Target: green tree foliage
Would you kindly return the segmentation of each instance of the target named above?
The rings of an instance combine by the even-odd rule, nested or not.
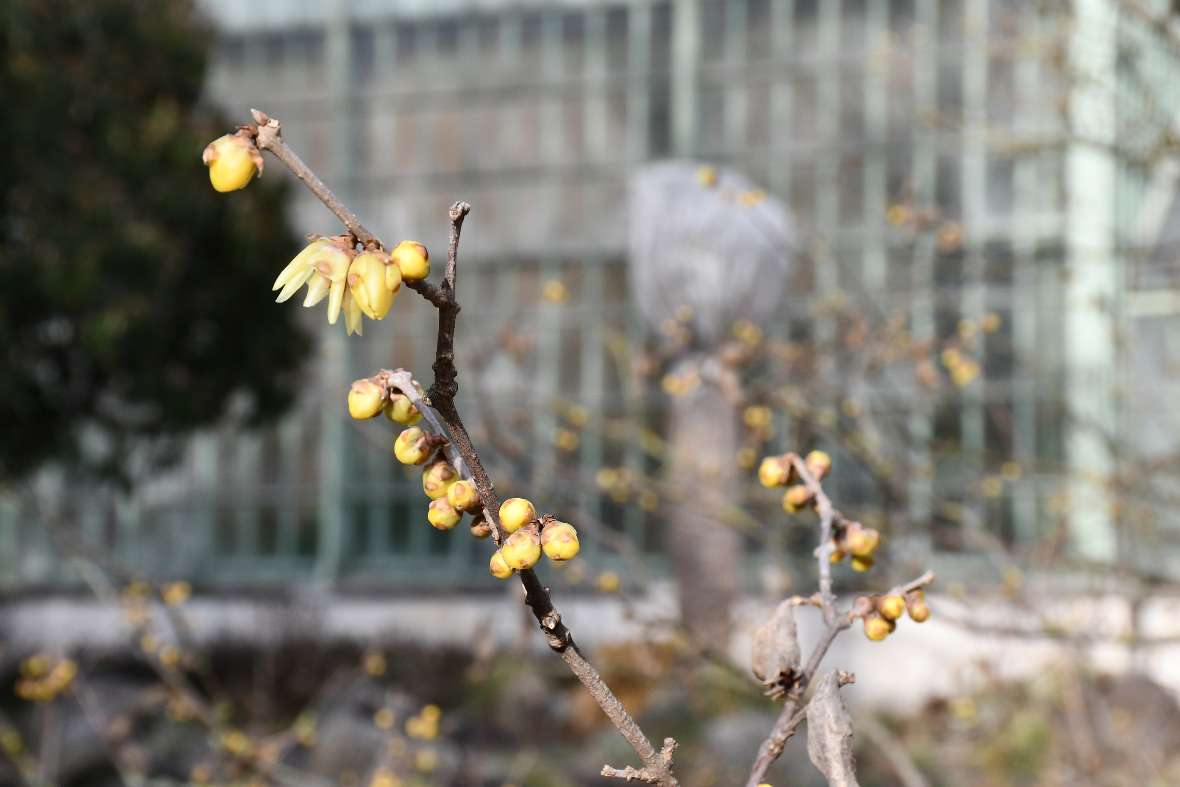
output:
[[[270,308],[270,282],[298,245],[286,218],[287,189],[273,175],[231,195],[214,195],[199,157],[205,144],[231,126],[200,102],[211,33],[190,3],[173,0],[4,0],[0,30],[0,93],[5,100],[0,153],[3,200],[0,251],[0,479],[20,476],[51,457],[106,474],[124,475],[132,447],[167,448],[184,432],[234,414],[254,422],[279,412],[291,400],[308,338],[296,323],[297,310]]]

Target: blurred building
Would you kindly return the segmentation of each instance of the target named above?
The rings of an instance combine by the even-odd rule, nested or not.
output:
[[[501,462],[505,493],[529,492],[553,508],[576,506],[630,537],[659,566],[659,513],[600,494],[594,476],[601,467],[651,468],[641,440],[612,438],[611,426],[625,415],[658,428],[659,394],[643,392],[627,372],[619,348],[643,343],[625,288],[626,183],[638,164],[667,157],[733,165],[789,203],[811,252],[803,285],[793,286],[775,334],[805,339],[820,330],[812,306],[841,292],[906,316],[914,341],[950,339],[994,314],[999,324],[975,343],[983,377],[924,404],[909,380],[873,400],[906,423],[912,447],[904,526],[909,542],[951,562],[965,549],[964,519],[946,520],[934,501],[962,504],[988,533],[1016,546],[1042,536],[1067,513],[1074,543],[1085,556],[1165,571],[1168,506],[1145,490],[1140,510],[1114,506],[1110,478],[1134,488],[1137,469],[1175,453],[1180,342],[1173,171],[1159,164],[1177,93],[1175,54],[1156,30],[1113,0],[1029,4],[1010,0],[560,0],[332,0],[202,0],[220,35],[209,82],[209,99],[243,120],[254,106],[282,119],[287,139],[367,224],[390,242],[407,236],[427,243],[437,258],[445,247],[447,205],[461,197],[475,206],[464,233],[461,330],[469,363],[485,356],[506,326],[526,350],[519,365],[499,356],[461,369],[460,384],[477,440],[525,444],[528,453]],[[390,319],[347,342],[340,327],[320,326],[321,351],[299,408],[276,429],[259,434],[208,434],[195,439],[180,471],[128,498],[87,506],[79,515],[84,532],[125,562],[156,575],[230,586],[314,579],[352,585],[448,585],[481,581],[487,550],[464,535],[438,533],[425,525],[417,479],[389,461],[390,428],[348,422],[342,404],[347,382],[381,367],[407,366],[429,382],[434,330],[428,307],[405,294]],[[0,578],[8,587],[61,582],[45,536],[12,513],[6,519]],[[334,232],[334,217],[301,190],[296,223],[309,232]],[[603,539],[586,539],[593,558]]]

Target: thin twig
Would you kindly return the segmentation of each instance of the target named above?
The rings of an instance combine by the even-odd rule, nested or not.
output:
[[[799,679],[790,693],[770,733],[761,745],[747,781],[747,787],[756,787],[763,782],[767,770],[779,756],[798,725],[794,720],[796,715],[802,712],[802,700],[806,690],[835,639],[841,632],[850,627],[856,618],[851,610],[842,613],[836,612],[834,596],[831,600],[832,617],[820,640],[815,646]],[[828,517],[828,531],[825,536],[821,531],[821,547],[817,549],[818,559],[821,563],[821,604],[823,599],[823,569],[829,564],[828,551],[822,546],[830,540],[830,527],[832,520],[840,516],[828,501],[827,505]],[[902,594],[924,587],[934,581],[935,575],[933,571],[928,571],[919,577],[895,588],[890,591]],[[821,486],[808,471],[807,475],[800,474],[813,493],[819,492],[816,496],[817,510],[820,504]],[[824,609],[826,618],[828,608],[825,604]],[[793,461],[799,458],[792,454]]]
[[[439,323],[436,345],[436,357],[433,366],[435,379],[429,393],[432,399],[440,399],[452,403],[458,391],[457,372],[454,362],[454,342],[457,318],[460,309],[457,299],[457,279],[458,245],[463,223],[471,208],[467,202],[459,201],[453,204],[449,211],[450,223],[447,264],[442,285],[443,303],[438,305]]]
[[[648,767],[637,769],[632,766],[627,766],[621,769],[606,764],[600,772],[603,777],[621,779],[627,781],[640,781],[653,784],[665,784],[672,765],[672,756],[677,744],[673,738],[666,738],[658,755],[660,762],[659,768],[654,769]]]
[[[793,466],[796,473],[807,487],[814,499],[817,513],[820,518],[820,542],[816,552],[818,566],[820,599],[824,620],[831,627],[836,621],[835,598],[832,591],[831,564],[830,556],[833,548],[833,522],[843,522],[843,517],[833,506],[818,480],[799,456],[793,452],[786,455]]]
[[[436,411],[427,402],[419,392],[410,372],[403,369],[382,370],[373,378],[381,385],[395,389],[407,396],[435,433],[446,436],[447,431],[446,427]],[[470,477],[470,473],[462,456],[449,439],[442,447],[450,463],[454,466],[460,477]]]

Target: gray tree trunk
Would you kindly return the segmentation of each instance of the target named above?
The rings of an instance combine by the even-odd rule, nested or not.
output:
[[[737,418],[733,409],[717,391],[705,384],[685,395],[670,398],[669,439],[670,460],[668,482],[682,491],[671,510],[668,548],[678,586],[681,618],[691,634],[700,641],[721,647],[728,645],[731,623],[730,616],[738,591],[738,575],[742,567],[740,534],[733,526],[720,521],[716,511],[731,500],[736,488],[736,455],[739,439]]]

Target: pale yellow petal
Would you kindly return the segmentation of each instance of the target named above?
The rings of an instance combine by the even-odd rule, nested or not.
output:
[[[330,293],[328,309],[328,322],[333,325],[337,322],[346,290],[346,286],[343,280],[338,281],[333,281],[330,288]]]
[[[306,297],[303,304],[304,307],[310,307],[314,306],[324,299],[328,294],[331,286],[331,282],[323,276],[317,273],[308,283],[308,288]]]
[[[401,288],[403,279],[399,267],[395,264],[391,263],[385,266],[385,275],[387,288],[396,295]]]
[[[356,334],[361,335],[363,331],[362,328],[362,312],[360,306],[355,297],[349,292],[344,296],[343,309],[345,314],[346,324],[346,331],[348,335]]]
[[[284,302],[294,295],[316,272],[310,268],[305,268],[292,277],[286,284],[275,301],[279,303]]]
[[[326,242],[321,239],[312,242],[297,254],[291,261],[280,273],[272,286],[272,290],[280,290],[301,268],[311,268],[315,256]]]
[[[272,286],[272,290],[281,290],[285,285],[304,265],[303,261],[297,256],[283,269],[277,277]]]
[[[333,244],[325,242],[312,263],[320,273],[334,282],[345,280],[352,260],[351,255]]]

